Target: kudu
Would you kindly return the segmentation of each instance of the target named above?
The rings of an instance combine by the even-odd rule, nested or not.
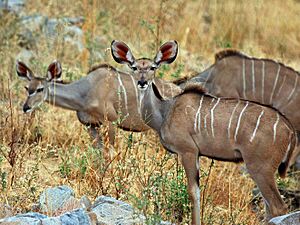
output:
[[[161,46],[154,60],[147,59],[135,60],[128,46],[124,42],[113,41],[111,47],[113,56],[117,62],[128,64],[134,71],[134,75],[138,81],[140,96],[142,117],[148,125],[158,133],[162,144],[168,151],[179,154],[187,176],[189,194],[192,204],[192,224],[200,225],[200,200],[199,177],[199,157],[204,156],[214,159],[225,161],[238,162],[244,161],[249,173],[258,186],[265,201],[267,219],[285,213],[287,208],[280,195],[275,182],[274,175],[277,169],[282,178],[286,175],[290,158],[296,143],[296,136],[293,126],[277,111],[270,107],[248,101],[231,98],[218,98],[208,94],[204,90],[199,84],[189,85],[175,97],[166,99],[160,93],[163,85],[171,85],[164,82],[158,87],[154,78],[154,72],[161,64],[174,62],[177,54],[177,43],[173,41],[168,42]],[[179,88],[174,85],[174,89]]]
[[[28,93],[27,99],[23,107],[24,112],[31,112],[40,105],[44,101],[56,106],[75,111],[80,122],[89,127],[90,134],[93,139],[97,140],[98,147],[102,148],[101,137],[96,128],[107,122],[110,144],[114,145],[114,121],[121,129],[132,131],[144,131],[150,129],[142,120],[140,114],[140,106],[138,100],[138,96],[137,81],[131,75],[120,72],[108,65],[103,64],[92,69],[87,76],[68,84],[57,82],[60,78],[62,73],[62,68],[59,62],[55,61],[49,65],[46,77],[36,77],[33,73],[24,63],[17,61],[16,66],[16,70],[19,77],[28,79],[29,84],[26,88]]]
[[[271,106],[281,112],[292,124],[296,130],[298,135],[298,140],[300,137],[300,115],[299,111],[300,99],[300,74],[293,69],[275,61],[268,59],[263,59],[250,57],[240,52],[233,50],[225,50],[216,54],[215,59],[215,63],[207,69],[199,74],[195,75],[186,82],[185,78],[179,79],[176,83],[183,87],[189,82],[199,82],[206,88],[208,92],[215,96],[219,97],[223,96],[236,98],[240,98],[257,102],[262,104]],[[295,161],[297,154],[300,158],[300,145],[295,152],[291,164]]]

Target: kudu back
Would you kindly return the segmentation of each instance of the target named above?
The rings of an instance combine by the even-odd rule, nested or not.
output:
[[[266,105],[268,105],[276,109],[280,112],[292,123],[298,134],[298,140],[300,137],[300,114],[299,110],[300,100],[300,73],[289,67],[281,63],[268,59],[263,59],[248,56],[240,52],[233,50],[225,50],[216,54],[214,64],[204,71],[190,78],[186,81],[185,79],[181,80],[179,79],[176,83],[183,87],[190,82],[199,82],[206,88],[208,92],[215,96],[222,97],[220,96],[227,97],[239,98],[257,102]],[[300,148],[299,146],[293,157],[292,164],[295,160],[296,156],[300,154]]]
[[[139,60],[135,60],[129,48],[125,43],[113,40],[111,49],[113,55],[117,62],[127,64],[132,68],[137,79],[140,95],[142,117],[147,124],[157,132],[164,147],[168,150],[179,155],[187,176],[189,193],[192,204],[192,224],[200,225],[200,200],[199,177],[199,156],[203,156],[224,161],[239,162],[244,161],[248,171],[258,186],[265,201],[267,219],[286,213],[287,208],[280,195],[276,186],[274,175],[277,169],[282,178],[286,175],[290,158],[296,144],[295,130],[288,120],[273,108],[249,101],[230,98],[219,98],[206,94],[206,90],[198,84],[189,84],[182,90],[178,90],[178,86],[173,86],[178,92],[177,97],[165,98],[161,93],[163,86],[173,85],[158,79],[154,79],[154,72],[152,68],[158,68],[161,64],[174,62],[178,47],[175,41],[168,42],[161,46],[154,60],[147,59],[143,65],[149,65],[140,69]]]
[[[96,128],[104,124],[108,125],[109,142],[114,145],[114,137],[115,129],[113,123],[125,130],[140,132],[149,129],[140,116],[140,105],[138,99],[137,81],[129,74],[123,73],[118,71],[110,65],[99,65],[88,72],[87,76],[68,84],[64,84],[59,82],[62,72],[62,68],[59,62],[55,61],[49,65],[46,76],[42,77],[35,76],[34,73],[23,63],[17,60],[16,67],[17,73],[20,78],[25,78],[28,82],[27,90],[28,94],[27,99],[23,107],[24,112],[30,112],[34,110],[45,101],[53,105],[71,110],[76,111],[79,121],[83,124],[88,126],[91,137],[97,141],[97,146],[102,148],[101,136]]]

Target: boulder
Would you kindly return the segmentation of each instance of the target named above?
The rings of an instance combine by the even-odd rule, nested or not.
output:
[[[95,220],[95,216],[87,213],[82,209],[78,209],[71,211],[56,217],[48,217],[45,215],[38,213],[29,213],[17,215],[16,216],[3,219],[0,220],[0,224],[2,225],[6,224],[23,225],[72,225],[96,225],[97,221]]]
[[[59,210],[71,200],[71,202],[74,197],[74,191],[69,187],[65,185],[61,186],[60,186],[52,188],[47,188],[41,195],[39,201],[40,208],[41,212],[46,213],[54,213]]]
[[[41,225],[40,221],[43,219],[47,218],[47,216],[39,213],[31,212],[29,213],[23,214],[19,214],[15,216],[2,219],[0,219],[0,224],[7,224],[24,225]]]
[[[268,224],[271,225],[299,225],[300,223],[300,211],[298,211],[293,213],[292,213],[277,217],[271,219]]]
[[[24,0],[0,0],[0,11],[5,11],[7,12],[18,13],[24,8],[25,4],[26,1]],[[1,15],[1,12],[0,13]]]
[[[142,215],[136,212],[132,206],[127,203],[117,200],[111,197],[103,196],[99,196],[96,200],[92,207],[92,211],[96,214],[98,222],[101,224],[105,225],[118,224],[126,225],[133,224],[143,224],[145,221],[145,217]]]

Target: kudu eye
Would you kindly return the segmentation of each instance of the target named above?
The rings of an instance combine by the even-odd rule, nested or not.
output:
[[[151,66],[150,69],[152,71],[156,70],[158,68],[155,66]]]
[[[37,93],[42,92],[44,90],[43,86],[42,88],[38,88],[37,91]]]
[[[30,89],[26,86],[23,87],[27,90],[25,91],[27,91]]]
[[[131,66],[131,69],[134,71],[138,70],[137,69],[137,67],[135,66]]]

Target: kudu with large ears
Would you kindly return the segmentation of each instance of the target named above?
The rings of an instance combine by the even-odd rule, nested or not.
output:
[[[116,121],[118,126],[123,129],[138,132],[150,129],[143,121],[140,115],[140,108],[138,91],[135,79],[131,75],[120,72],[109,65],[100,65],[91,69],[87,75],[79,80],[68,84],[57,82],[60,78],[62,73],[62,68],[59,62],[55,61],[50,64],[44,77],[39,77],[35,76],[31,69],[22,62],[16,61],[16,70],[19,77],[28,80],[28,85],[26,88],[28,93],[26,102],[23,107],[24,112],[30,112],[37,108],[44,101],[56,106],[71,110],[76,111],[79,121],[83,124],[88,126],[91,137],[95,140],[94,145],[100,148],[102,147],[101,134],[98,133],[98,127],[104,124],[108,125],[108,131],[110,144],[114,145],[114,138],[115,128],[112,123]]]
[[[138,87],[141,89],[147,88],[149,79],[150,80],[155,76],[155,70],[161,66],[159,65],[166,64],[170,64],[176,59],[178,51],[178,45],[175,40],[169,41],[163,44],[159,49],[156,55],[153,60],[148,59],[144,58],[138,59],[136,60],[132,53],[130,49],[125,43],[120,41],[114,40],[111,44],[111,51],[112,55],[116,62],[123,64],[127,64],[133,71],[134,75],[138,75],[137,80],[138,78]]]
[[[239,162],[244,161],[251,176],[258,186],[265,201],[267,219],[283,214],[288,210],[277,189],[274,175],[277,169],[280,176],[285,177],[291,156],[296,144],[296,138],[295,131],[287,119],[275,110],[266,106],[247,101],[230,98],[223,99],[208,95],[200,85],[188,85],[179,95],[166,101],[161,94],[165,86],[173,85],[175,90],[178,86],[160,80],[159,86],[156,79],[154,83],[150,65],[147,70],[139,70],[137,75],[141,80],[148,76],[148,85],[140,89],[141,113],[145,122],[158,133],[164,147],[168,150],[179,155],[187,176],[189,194],[192,202],[192,224],[200,225],[200,200],[199,177],[199,156],[203,156],[224,161]],[[152,65],[156,63],[148,59],[143,64]],[[137,60],[138,67],[141,62]]]
[[[61,64],[57,61],[56,60],[49,65],[47,70],[47,74],[45,79],[42,79],[34,76],[33,72],[26,66],[26,64],[18,60],[16,63],[16,69],[17,73],[20,78],[26,79],[29,81],[29,85],[25,87],[28,93],[28,97],[26,101],[23,106],[23,111],[26,112],[30,112],[32,111],[39,106],[42,102],[46,100],[48,96],[48,92],[47,88],[48,86],[48,82],[55,80],[59,80],[61,76],[62,72]]]

